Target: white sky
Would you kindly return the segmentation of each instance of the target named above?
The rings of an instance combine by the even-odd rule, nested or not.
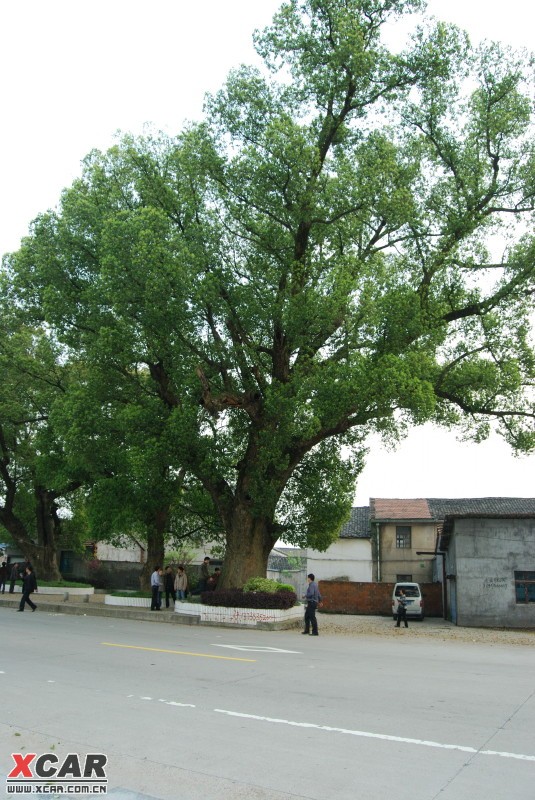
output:
[[[56,205],[60,193],[80,172],[80,161],[92,148],[107,149],[117,131],[140,133],[145,122],[174,135],[186,119],[199,119],[205,91],[218,89],[231,67],[255,60],[251,39],[253,29],[267,25],[280,0],[150,0],[4,0],[0,5],[0,254],[17,248],[32,219],[40,212]],[[357,488],[356,504],[366,504],[370,496],[399,497],[534,496],[535,456],[516,459],[498,436],[479,446],[456,442],[455,435],[426,426],[413,432],[393,454],[375,442]],[[535,6],[527,0],[430,0],[429,9],[435,16],[467,28],[474,43],[483,38],[499,39],[516,47],[533,48]]]

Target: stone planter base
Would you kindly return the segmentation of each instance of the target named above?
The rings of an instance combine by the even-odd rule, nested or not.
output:
[[[142,608],[151,608],[151,598],[127,597],[120,597],[107,594],[105,596],[105,605],[124,606]]]
[[[289,628],[294,627],[297,621],[302,620],[304,613],[304,606],[295,606],[287,610],[271,609],[251,609],[245,608],[210,606],[197,603],[183,603],[176,600],[175,607],[175,613],[189,616],[196,615],[200,618],[201,623],[229,626],[250,627]]]
[[[82,596],[94,594],[94,587],[88,587],[84,588],[80,587],[56,587],[52,586],[40,587],[38,581],[38,589],[37,594],[42,595],[63,595],[67,594],[70,596],[78,595]],[[21,593],[22,590],[20,585],[16,585],[14,589],[15,593]],[[9,582],[6,589],[6,595],[9,591]]]

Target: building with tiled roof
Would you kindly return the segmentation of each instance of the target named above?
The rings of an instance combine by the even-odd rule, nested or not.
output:
[[[438,526],[441,521],[435,518],[426,498],[371,498],[370,503],[370,519],[372,535],[373,580],[381,582],[414,581],[419,583],[432,582],[434,574],[434,564],[435,558],[432,554],[435,550]]]
[[[520,521],[535,518],[535,498],[486,497],[482,498],[371,498],[369,506],[354,507],[334,543],[323,553],[312,550],[307,551],[306,569],[325,580],[339,578],[359,582],[374,581],[392,583],[403,580],[425,583],[443,580],[442,556],[436,556],[437,550],[448,540],[440,538],[447,526],[452,524],[452,520],[468,519],[477,520],[507,519]]]
[[[444,563],[443,578],[443,595],[448,618],[459,625],[468,626],[522,628],[535,628],[535,498],[478,498],[453,501],[438,501],[435,509],[443,514],[444,519],[437,545]]]
[[[487,518],[507,517],[514,518],[531,517],[535,512],[535,498],[487,497],[485,498],[372,498],[370,502],[370,524],[372,535],[371,540],[374,566],[372,579],[382,582],[394,582],[400,580],[412,580],[418,582],[428,582],[438,578],[435,553],[439,536],[445,519],[452,516]]]

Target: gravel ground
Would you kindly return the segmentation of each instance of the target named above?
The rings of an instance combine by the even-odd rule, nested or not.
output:
[[[338,635],[351,636],[356,635],[398,637],[398,636],[429,637],[445,641],[452,640],[467,642],[479,642],[487,644],[504,644],[535,647],[535,630],[514,630],[471,628],[458,627],[447,621],[437,618],[427,618],[423,621],[409,621],[409,628],[396,628],[391,617],[346,615],[319,613],[318,620],[320,635]]]
[[[375,616],[332,614],[321,612],[318,615],[318,624],[321,635],[366,636],[376,636],[389,637],[404,636],[433,638],[445,641],[452,640],[467,642],[478,642],[489,644],[509,645],[535,647],[535,630],[514,630],[471,628],[458,627],[440,618],[427,618],[423,621],[409,621],[409,629],[397,628],[391,617],[383,616]],[[62,602],[62,597],[51,595],[34,595],[35,603],[55,603]],[[101,605],[104,601],[104,594],[95,594],[88,599],[91,604]],[[78,605],[87,601],[81,596],[71,596],[68,603]],[[17,598],[12,596],[8,599],[18,602],[20,598],[20,593]],[[8,598],[7,594],[2,596]]]

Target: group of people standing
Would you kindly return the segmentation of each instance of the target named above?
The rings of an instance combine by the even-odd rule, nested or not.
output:
[[[32,566],[29,561],[23,564],[16,562],[11,567],[4,561],[0,566],[0,591],[3,595],[9,577],[9,593],[14,593],[16,584],[18,580],[22,580],[22,597],[17,611],[23,612],[26,604],[30,606],[32,612],[36,610],[37,606],[32,601],[30,595],[37,590],[37,583],[35,574]]]
[[[213,590],[217,587],[221,572],[220,568],[216,567],[213,573],[210,572],[211,557],[205,557],[201,568],[200,579],[198,584],[194,590],[189,590],[187,574],[183,565],[179,565],[175,576],[173,569],[170,564],[164,569],[158,565],[155,566],[151,578],[151,610],[161,610],[164,596],[165,595],[165,608],[170,608],[170,601],[184,601],[189,593],[194,594],[199,594],[204,591]]]
[[[152,595],[151,606],[151,610],[160,610],[162,606],[162,598],[165,593],[165,598],[166,608],[170,608],[170,601],[172,598],[173,604],[177,599],[183,601],[186,597],[188,589],[188,580],[184,565],[179,565],[177,571],[176,576],[169,564],[164,571],[160,566],[156,565],[151,576],[151,591]]]

